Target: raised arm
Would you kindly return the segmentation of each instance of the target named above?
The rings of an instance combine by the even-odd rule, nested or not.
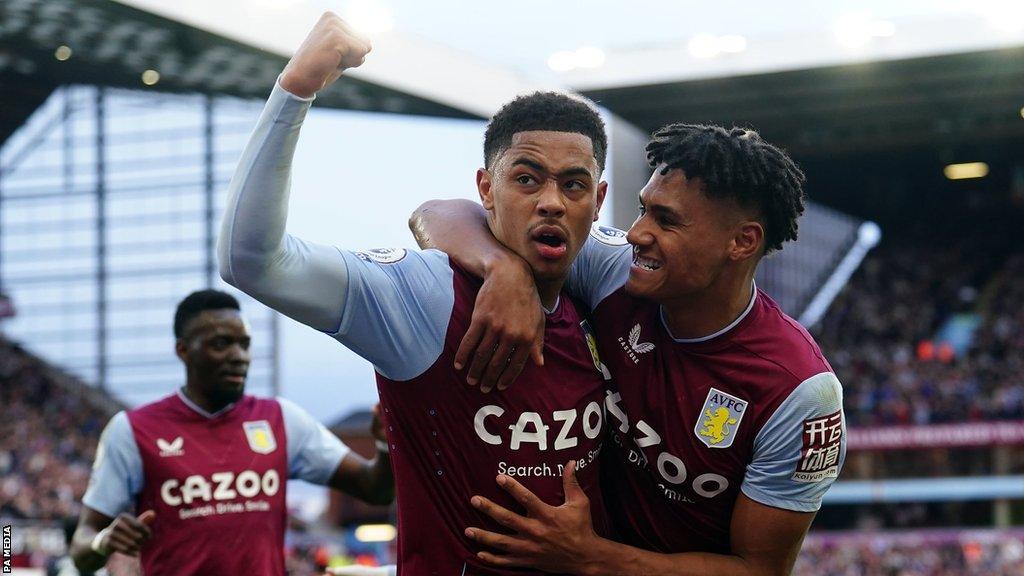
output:
[[[324,13],[283,71],[244,152],[230,186],[229,197],[218,246],[220,273],[223,279],[269,306],[319,330],[336,331],[340,322],[344,301],[344,287],[347,279],[345,262],[337,249],[304,241],[286,234],[286,226],[291,163],[302,122],[316,92],[334,82],[345,69],[360,65],[370,49],[370,43],[351,30],[345,22],[332,13]]]
[[[435,248],[447,253],[455,263],[484,280],[476,300],[470,327],[459,346],[455,358],[455,366],[457,370],[468,364],[467,380],[470,385],[478,384],[485,393],[495,387],[505,389],[515,380],[530,357],[537,365],[543,365],[544,316],[531,270],[527,263],[496,240],[488,228],[485,210],[478,204],[468,200],[435,200],[424,203],[410,217],[409,226],[421,248]]]

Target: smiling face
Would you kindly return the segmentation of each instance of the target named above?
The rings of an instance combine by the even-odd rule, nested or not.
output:
[[[491,169],[478,169],[477,182],[482,204],[487,211],[492,232],[498,240],[529,263],[539,281],[555,281],[564,279],[570,265],[586,239],[592,222],[596,220],[608,185],[600,180],[600,171],[590,138],[580,133],[536,130],[519,132],[513,135],[511,143],[491,165]]]
[[[717,289],[720,279],[743,262],[755,263],[763,245],[763,227],[750,218],[750,214],[731,201],[708,198],[703,191],[704,182],[698,178],[688,180],[681,170],[675,169],[662,176],[660,166],[640,193],[640,214],[626,236],[634,250],[634,258],[626,288],[629,294],[669,305],[678,300],[690,299]]]
[[[225,406],[240,399],[243,395],[250,358],[250,335],[248,327],[239,311],[231,309],[203,310],[185,325],[182,337],[176,341],[176,353],[186,366],[189,389],[217,408]]]

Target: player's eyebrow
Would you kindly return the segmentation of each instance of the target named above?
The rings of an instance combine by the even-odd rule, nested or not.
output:
[[[593,179],[593,175],[590,170],[582,166],[573,166],[557,172],[555,176],[559,178],[564,178],[572,176],[585,176]],[[533,170],[544,173],[548,173],[548,169],[537,161],[524,157],[519,157],[512,162],[512,166],[523,165],[533,169]]]
[[[683,215],[672,208],[666,205],[656,203],[644,202],[642,195],[638,195],[638,202],[643,207],[646,212],[662,216],[668,216],[681,219]]]

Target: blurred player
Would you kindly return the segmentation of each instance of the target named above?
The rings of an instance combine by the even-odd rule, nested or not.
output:
[[[515,506],[492,480],[500,472],[517,475],[545,502],[562,500],[561,466],[570,459],[581,460],[580,484],[593,503],[596,522],[603,518],[596,461],[602,438],[604,385],[602,375],[588,344],[582,314],[560,290],[568,268],[597,217],[606,186],[600,179],[607,145],[602,121],[590,104],[560,94],[540,93],[513,101],[492,118],[485,135],[485,167],[477,172],[478,186],[493,232],[530,265],[521,278],[528,295],[540,293],[546,338],[545,367],[527,365],[513,393],[507,393],[499,375],[499,392],[487,396],[452,365],[456,348],[470,323],[474,298],[487,287],[436,251],[376,250],[356,253],[313,244],[285,234],[290,164],[303,118],[315,93],[334,81],[345,68],[360,65],[370,45],[332,13],[323,16],[283,71],[236,171],[219,245],[221,276],[273,308],[332,336],[374,364],[386,420],[397,489],[399,522],[398,569],[402,575],[440,574],[469,575],[513,573],[481,566],[474,543],[463,534],[468,523],[500,527],[466,505],[471,494],[482,493]],[[504,365],[524,366],[531,349],[488,348]],[[349,194],[389,194],[383,178],[380,190],[357,190]],[[332,194],[344,183],[332,182],[324,185]]]
[[[286,481],[293,477],[341,490],[372,503],[385,504],[392,500],[393,486],[388,455],[380,454],[370,463],[361,458],[298,406],[284,399],[265,399],[243,394],[249,365],[250,334],[236,299],[223,291],[207,290],[191,293],[178,305],[174,320],[176,352],[186,369],[186,383],[174,395],[114,416],[104,430],[71,549],[77,567],[91,572],[104,565],[112,552],[141,556],[142,571],[147,575],[240,574],[284,574],[283,547],[287,516]],[[134,505],[137,516],[127,511]]]
[[[654,173],[640,195],[640,214],[628,234],[597,226],[570,273],[569,288],[591,306],[602,353],[614,380],[606,404],[612,437],[602,477],[610,518],[624,545],[598,537],[590,527],[585,498],[567,470],[566,502],[558,508],[540,502],[511,477],[498,479],[526,508],[530,517],[520,516],[485,498],[473,498],[473,505],[520,533],[513,537],[471,527],[472,537],[498,551],[485,557],[496,566],[526,566],[581,574],[738,575],[788,574],[825,492],[837,476],[845,454],[841,385],[809,334],[753,284],[760,258],[796,238],[797,220],[803,209],[803,174],[784,153],[748,130],[677,124],[658,130],[646,150]],[[471,202],[441,203],[414,217],[415,229],[459,262],[508,261]],[[493,303],[478,302],[478,307],[503,308],[510,317],[530,322],[531,307],[514,308],[500,292],[492,292]]]

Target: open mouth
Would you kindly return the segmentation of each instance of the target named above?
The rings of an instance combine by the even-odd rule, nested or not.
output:
[[[542,257],[550,259],[558,259],[565,255],[567,248],[566,237],[564,232],[560,228],[553,226],[540,226],[533,231],[531,238],[536,244],[538,251]]]
[[[650,271],[658,270],[663,265],[660,261],[650,258],[641,256],[634,250],[633,259],[633,265],[641,270]]]

